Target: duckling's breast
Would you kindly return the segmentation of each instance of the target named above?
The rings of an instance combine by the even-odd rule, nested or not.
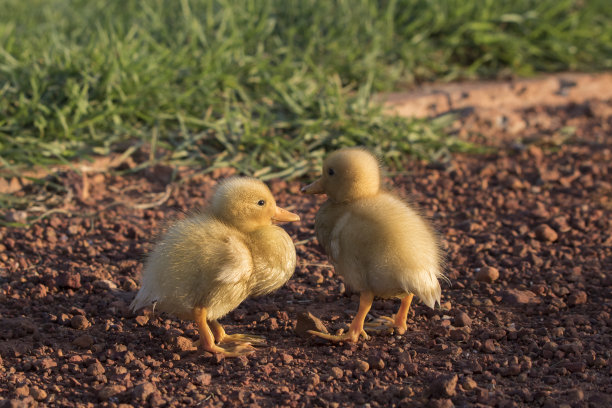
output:
[[[335,204],[330,201],[326,201],[321,207],[317,213],[315,219],[315,233],[320,244],[323,247],[333,263],[337,257],[337,246],[338,240],[336,234],[341,230],[348,220],[350,216],[350,209],[348,205],[340,204]],[[332,243],[335,250],[332,252]]]
[[[248,235],[248,246],[250,247],[254,266],[254,271],[249,282],[249,296],[260,296],[271,292],[277,289],[287,282],[294,272],[296,264],[296,252],[295,247],[290,237],[282,228],[272,225],[260,229]]]

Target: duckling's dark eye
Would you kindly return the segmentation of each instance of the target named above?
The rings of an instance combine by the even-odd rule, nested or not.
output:
[[[328,171],[328,175],[333,176],[335,173],[335,171],[331,168],[329,168]]]
[[[265,201],[263,200],[259,200],[257,203],[258,206],[263,206],[265,205]]]

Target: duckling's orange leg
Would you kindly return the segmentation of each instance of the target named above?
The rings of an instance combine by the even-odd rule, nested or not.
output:
[[[361,335],[364,339],[368,340],[369,338],[363,327],[366,316],[372,305],[374,298],[373,292],[362,292],[360,298],[359,309],[350,326],[348,331],[346,333],[338,335],[332,335],[310,330],[309,333],[328,340],[338,342],[343,341],[356,343]]]
[[[248,344],[239,345],[230,349],[223,348],[215,344],[215,337],[208,324],[206,319],[207,313],[206,308],[195,307],[193,311],[194,317],[199,329],[200,337],[200,346],[206,351],[222,354],[227,357],[235,357],[245,355],[253,352],[255,350]]]
[[[215,320],[209,322],[215,340],[218,344],[227,343],[231,343],[250,344],[256,346],[262,346],[266,345],[266,340],[264,337],[251,335],[241,334],[237,334],[227,335],[222,325]]]
[[[379,331],[381,326],[384,329],[391,329],[395,330],[399,334],[404,334],[407,329],[407,324],[406,324],[408,312],[414,295],[410,294],[402,299],[400,307],[397,313],[392,317],[383,316],[370,323],[367,323],[365,326],[371,329],[376,329],[376,327]]]
[[[400,307],[395,317],[394,326],[399,334],[404,334],[407,329],[407,317],[410,306],[414,296],[412,293],[402,299]]]

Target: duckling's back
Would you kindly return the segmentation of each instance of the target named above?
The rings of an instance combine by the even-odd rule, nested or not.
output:
[[[412,292],[431,308],[440,300],[441,289],[437,278],[443,277],[441,269],[441,253],[436,234],[426,221],[415,209],[392,194],[384,192],[349,203],[339,204],[328,202],[323,205],[317,215],[315,227],[319,241],[323,245],[339,273],[343,275],[348,285],[358,291],[370,290],[377,296],[388,297],[403,296]]]
[[[182,318],[189,318],[194,307],[207,307],[209,318],[214,319],[221,317],[238,306],[248,295],[247,281],[253,269],[251,256],[243,234],[206,214],[199,214],[179,221],[171,227],[157,244],[145,263],[142,279],[142,286],[131,306],[134,310],[153,304],[162,311],[170,312]]]

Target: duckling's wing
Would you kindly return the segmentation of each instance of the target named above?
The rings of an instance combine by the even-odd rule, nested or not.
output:
[[[203,304],[221,288],[228,285],[235,286],[243,280],[247,280],[252,272],[251,254],[238,233],[218,221],[202,216],[179,221],[173,226],[156,246],[148,258],[143,272],[141,288],[131,306],[134,311],[157,302],[160,309],[180,314],[186,313],[196,305]]]
[[[248,279],[252,272],[252,256],[249,250],[242,240],[236,236],[228,236],[223,239],[222,244],[221,252],[214,280],[224,283],[236,283]]]

